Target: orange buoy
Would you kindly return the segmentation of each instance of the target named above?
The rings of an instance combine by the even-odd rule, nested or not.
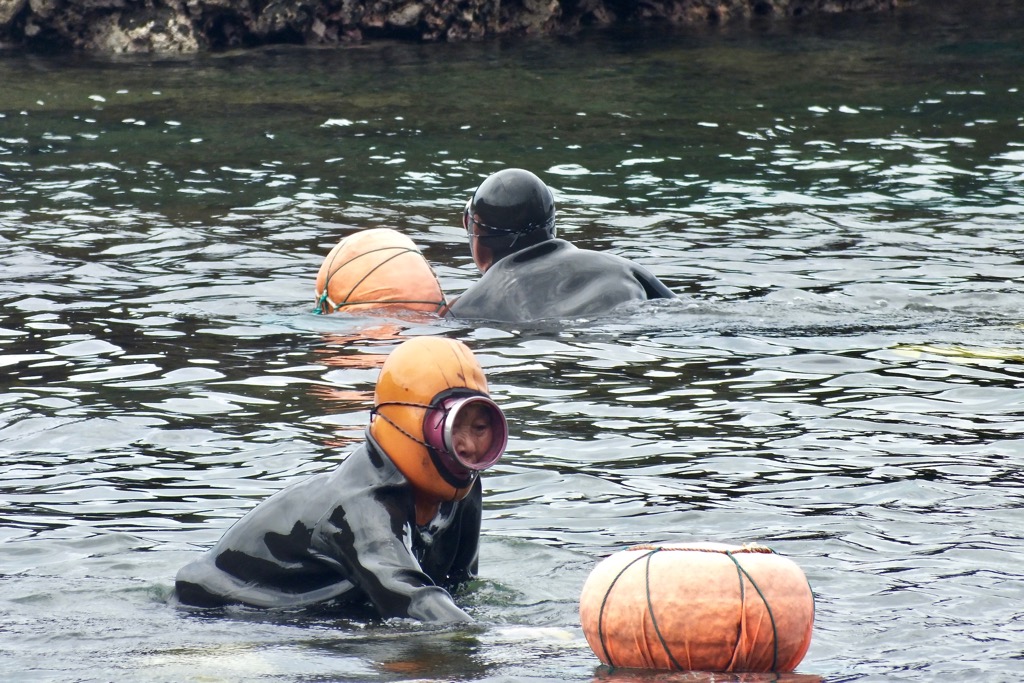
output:
[[[587,643],[603,663],[612,667],[724,672],[792,672],[809,648],[814,616],[814,598],[804,573],[794,562],[762,546],[734,546],[718,543],[638,545],[608,556],[596,566],[582,588],[580,616]]]
[[[373,228],[354,233],[342,239],[328,254],[320,268],[316,279],[317,313],[330,313],[340,310],[352,312],[380,309],[387,310],[408,310],[437,313],[445,306],[444,294],[434,272],[414,242],[406,236],[390,228]]]

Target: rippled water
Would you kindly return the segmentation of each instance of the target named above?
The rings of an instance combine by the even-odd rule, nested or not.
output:
[[[601,668],[583,639],[577,616],[578,591],[598,559],[631,543],[666,541],[761,542],[802,566],[816,594],[816,632],[797,679],[835,681],[1016,680],[1024,670],[1024,512],[1024,296],[1024,77],[1024,14],[966,4],[932,16],[852,17],[707,34],[591,36],[573,40],[439,46],[379,45],[340,51],[283,50],[163,60],[0,55],[0,367],[0,652],[14,680],[646,680]],[[258,500],[302,476],[332,468],[360,438],[378,365],[399,338],[439,333],[471,344],[513,423],[509,453],[486,478],[482,582],[460,599],[481,623],[458,632],[338,621],[334,616],[236,611],[206,617],[167,606],[175,572]],[[599,319],[520,327],[313,315],[313,277],[324,255],[349,230],[377,225],[398,228],[421,244],[451,295],[476,279],[458,220],[463,202],[484,175],[507,164],[531,168],[556,189],[561,234],[582,246],[623,254],[646,265],[682,296]]]

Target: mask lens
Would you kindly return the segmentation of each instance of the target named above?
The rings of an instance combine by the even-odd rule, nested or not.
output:
[[[491,399],[481,396],[458,398],[444,402],[443,423],[440,430],[444,454],[453,459],[460,465],[468,470],[479,471],[489,468],[499,460],[505,449],[508,435],[507,422],[500,408]]]

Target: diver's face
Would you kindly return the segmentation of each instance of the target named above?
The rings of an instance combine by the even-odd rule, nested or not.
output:
[[[485,273],[493,263],[493,254],[492,250],[483,244],[480,236],[470,234],[470,246],[474,261],[481,273]]]
[[[474,220],[469,211],[469,203],[463,215],[463,223],[468,235],[471,253],[473,257],[474,261],[481,273],[485,273],[489,267],[493,264],[494,256],[492,249],[485,245],[483,238],[487,237],[487,233],[485,229],[480,226],[478,222]]]
[[[451,443],[456,455],[466,463],[477,463],[486,456],[492,445],[494,434],[491,412],[484,405],[468,405],[462,410],[458,411],[452,426]]]

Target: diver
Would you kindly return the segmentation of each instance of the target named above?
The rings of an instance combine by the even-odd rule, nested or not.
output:
[[[382,618],[410,618],[426,622],[447,623],[473,621],[453,600],[452,592],[477,575],[482,503],[480,472],[496,464],[507,444],[508,428],[503,412],[489,397],[486,379],[471,351],[461,342],[439,337],[414,337],[400,344],[386,359],[378,378],[364,442],[335,469],[292,484],[259,504],[233,525],[213,548],[177,572],[175,592],[180,603],[203,607],[237,604],[268,608],[301,608],[316,605],[374,614]]]
[[[582,249],[556,237],[554,198],[549,188],[532,172],[509,167],[484,179],[467,204],[463,216],[463,225],[467,232],[474,261],[483,275],[444,311],[449,317],[507,322],[526,322],[547,319],[600,315],[627,301],[677,297],[673,292],[645,268],[617,255]]]

